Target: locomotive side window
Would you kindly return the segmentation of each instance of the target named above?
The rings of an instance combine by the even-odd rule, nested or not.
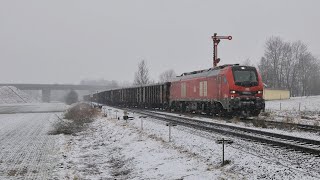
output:
[[[200,97],[205,96],[207,96],[207,81],[201,81],[199,84],[199,95]]]
[[[202,97],[203,95],[203,82],[201,81],[199,85],[199,96]]]
[[[181,97],[186,97],[186,83],[181,83]]]
[[[207,96],[207,81],[202,82],[205,84],[203,85],[204,87],[203,86],[204,91],[203,95],[206,96]]]

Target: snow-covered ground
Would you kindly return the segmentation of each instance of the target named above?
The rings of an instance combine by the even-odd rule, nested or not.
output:
[[[4,87],[0,87],[0,104],[4,104],[21,103],[33,103],[40,102],[35,98],[34,98],[30,95],[20,90],[15,87],[11,86],[2,86]]]
[[[266,109],[275,110],[280,110],[280,103],[281,105],[281,110],[299,111],[299,103],[300,105],[300,110],[303,111],[311,111],[320,112],[320,96],[305,96],[303,97],[291,97],[290,99],[284,100],[280,100],[266,101]]]
[[[138,114],[129,114],[135,118],[127,122],[123,120],[116,120],[114,108],[108,118],[100,117],[91,124],[88,129],[75,135],[48,135],[53,123],[57,120],[57,115],[53,113],[21,113],[28,111],[32,112],[40,109],[44,112],[65,110],[66,106],[62,104],[17,104],[15,105],[6,105],[7,109],[3,112],[10,112],[16,107],[20,113],[15,114],[0,114],[0,179],[138,179],[315,179],[320,178],[320,159],[310,155],[306,155],[234,138],[178,126],[172,129],[172,142],[168,142],[168,128],[164,122],[148,118],[143,120],[143,130],[141,130],[141,120]],[[225,159],[230,160],[230,164],[221,167],[221,144],[217,144],[216,140],[222,138],[230,138],[235,142],[231,145],[227,145],[225,151]],[[123,112],[119,109],[118,116],[122,116]],[[62,117],[61,113],[57,114]]]
[[[280,100],[266,101],[266,111],[270,113],[269,117],[266,119],[270,120],[281,121],[293,123],[298,123],[302,124],[315,125],[320,126],[320,96],[310,96],[306,97],[291,97],[290,99],[286,100]]]
[[[29,106],[25,104],[20,104],[17,109],[20,113],[16,114],[0,114],[0,179],[50,179],[52,175],[53,170],[57,164],[58,158],[57,153],[59,149],[57,149],[57,144],[62,137],[49,135],[47,133],[52,127],[52,123],[58,119],[55,113],[21,113],[21,112],[30,111],[33,106],[35,111],[41,107],[42,111],[60,111],[61,109],[60,105],[51,104],[52,106],[41,104]],[[13,105],[11,105],[11,110],[8,112],[12,112]],[[59,107],[56,109],[53,107]]]
[[[32,113],[51,112],[62,112],[69,106],[63,103],[24,103],[22,104],[0,104],[0,114],[17,113]]]
[[[320,159],[309,155],[305,155],[254,143],[246,142],[238,139],[234,139],[234,144],[226,146],[226,159],[232,162],[229,164],[221,167],[221,144],[216,144],[215,140],[224,137],[217,134],[207,133],[183,127],[174,127],[172,133],[173,141],[168,143],[168,128],[164,122],[146,118],[143,122],[143,130],[141,131],[141,121],[138,114],[129,114],[135,118],[127,123],[123,120],[118,120],[115,118],[101,118],[95,121],[88,130],[78,134],[78,136],[64,136],[64,141],[60,141],[60,156],[65,157],[59,161],[60,167],[56,168],[54,175],[57,179],[65,178],[96,179],[199,179],[316,179],[320,177]],[[120,109],[117,115],[122,116]],[[112,117],[116,114],[113,112]]]

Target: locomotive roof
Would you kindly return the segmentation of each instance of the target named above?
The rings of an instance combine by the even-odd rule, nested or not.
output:
[[[196,71],[185,73],[172,79],[171,82],[180,81],[186,79],[201,77],[207,77],[214,76],[218,75],[220,71],[226,67],[233,66],[237,66],[240,64],[228,64],[220,66],[219,66],[215,68],[206,69],[202,70]]]

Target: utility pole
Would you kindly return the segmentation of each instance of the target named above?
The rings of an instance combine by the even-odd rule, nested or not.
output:
[[[217,33],[214,33],[214,36],[212,36],[213,42],[213,67],[216,67],[219,62],[220,62],[220,58],[218,58],[217,51],[217,47],[220,42],[221,39],[226,39],[231,40],[232,38],[232,36],[217,36]]]

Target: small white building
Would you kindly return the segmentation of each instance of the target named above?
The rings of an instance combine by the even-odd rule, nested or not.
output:
[[[268,88],[264,88],[263,95],[264,99],[267,100],[274,100],[289,99],[290,97],[290,91],[286,89],[280,89]]]

